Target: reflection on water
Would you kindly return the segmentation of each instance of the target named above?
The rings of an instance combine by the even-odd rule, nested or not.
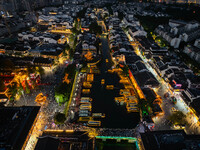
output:
[[[92,105],[92,112],[98,112],[105,113],[106,117],[102,120],[102,127],[111,128],[135,128],[138,123],[140,119],[140,117],[139,113],[127,113],[125,105],[121,106],[115,102],[114,98],[120,96],[119,93],[120,88],[123,88],[123,85],[119,83],[120,78],[119,78],[117,74],[113,74],[107,73],[107,69],[111,67],[111,60],[109,51],[108,46],[107,39],[102,38],[102,61],[100,65],[100,68],[101,74],[95,75],[94,81],[92,87],[90,96],[93,100]],[[105,87],[107,85],[114,85],[115,88],[112,90],[106,90]],[[101,86],[101,79],[105,79],[105,84]],[[110,62],[106,63],[105,59],[108,59],[109,61]]]
[[[94,112],[98,112],[105,113],[106,117],[102,120],[102,127],[115,128],[133,128],[138,124],[139,120],[139,113],[127,113],[125,105],[123,106],[120,105],[115,102],[114,98],[120,96],[119,93],[119,89],[123,87],[123,85],[119,84],[119,78],[117,74],[110,74],[106,73],[103,77],[105,80],[105,84],[103,87],[101,84],[102,75],[96,75],[93,84],[90,95],[93,100],[92,105],[92,111]],[[110,85],[114,85],[114,90],[106,90],[105,87],[107,84]]]

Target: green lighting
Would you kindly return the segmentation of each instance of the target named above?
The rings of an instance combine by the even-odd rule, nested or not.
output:
[[[96,136],[96,138],[105,139],[124,139],[133,140],[137,141],[137,139],[133,137],[121,137],[107,136]]]
[[[135,142],[137,150],[139,150],[139,146],[138,143],[137,138],[133,137],[123,137],[109,136],[97,136],[94,138],[99,139],[111,139],[122,140],[120,139],[133,140]]]

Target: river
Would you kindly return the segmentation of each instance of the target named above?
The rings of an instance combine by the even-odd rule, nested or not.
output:
[[[100,74],[96,74],[94,80],[93,85],[91,89],[91,93],[90,96],[93,100],[92,105],[92,112],[96,112],[105,113],[106,117],[100,121],[102,121],[102,127],[107,128],[135,128],[137,125],[140,119],[139,113],[127,113],[125,105],[121,106],[115,102],[114,98],[120,96],[119,93],[120,88],[123,88],[123,85],[119,83],[120,77],[116,74],[112,74],[107,72],[107,71],[111,66],[111,58],[107,38],[101,38],[102,44],[102,60],[100,65],[100,69],[101,73]],[[114,85],[114,90],[109,90],[105,89],[106,85]],[[105,85],[101,86],[101,79],[105,79]],[[106,63],[105,59],[108,59],[109,63]]]

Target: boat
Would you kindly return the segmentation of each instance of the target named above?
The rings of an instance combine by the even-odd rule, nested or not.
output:
[[[81,100],[80,103],[89,103],[91,101],[87,100]]]
[[[88,122],[88,126],[101,126],[101,121],[99,121],[89,120]]]
[[[89,115],[90,114],[84,113],[79,113],[79,117],[88,117]]]
[[[83,89],[82,92],[84,94],[89,94],[90,93],[90,89]]]
[[[114,88],[114,85],[108,85],[107,84],[106,89],[111,90],[115,89]]]
[[[123,95],[130,96],[131,94],[129,89],[120,89],[120,93],[118,94]]]
[[[79,110],[79,113],[88,113],[89,115],[90,111],[88,110]]]
[[[115,97],[115,101],[118,102],[124,101],[126,99],[123,97]]]
[[[102,85],[105,84],[105,79],[102,79],[101,82]]]
[[[81,104],[79,108],[81,110],[91,110],[92,106],[91,107],[91,103],[84,103],[86,104]]]
[[[79,121],[84,122],[86,122],[92,119],[92,117],[79,117]]]
[[[93,85],[89,82],[83,82],[83,87],[86,88],[91,88],[92,86]]]
[[[95,118],[105,118],[105,114],[103,113],[92,113],[92,117]]]
[[[81,97],[81,102],[83,100],[87,100],[92,101],[92,98],[88,97]]]
[[[94,78],[94,74],[87,74],[87,82],[93,82]]]
[[[115,72],[111,69],[108,69],[108,73],[113,73]]]

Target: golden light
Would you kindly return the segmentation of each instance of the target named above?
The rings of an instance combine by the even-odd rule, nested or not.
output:
[[[94,137],[98,136],[98,133],[96,129],[95,128],[92,128],[88,129],[88,135],[90,138],[94,138]]]
[[[45,130],[45,132],[64,132],[64,130],[54,130],[49,129]]]
[[[70,80],[68,78],[69,74],[66,73],[64,78],[63,79],[63,84],[65,81],[68,85],[70,82]]]
[[[46,100],[46,96],[43,96],[43,93],[39,93],[36,97],[35,101],[38,103],[44,103]]]
[[[83,56],[88,60],[86,61],[91,61],[93,58],[93,56],[91,52],[90,51],[88,52]]]
[[[75,131],[73,130],[65,130],[65,132],[69,133],[73,133]]]

